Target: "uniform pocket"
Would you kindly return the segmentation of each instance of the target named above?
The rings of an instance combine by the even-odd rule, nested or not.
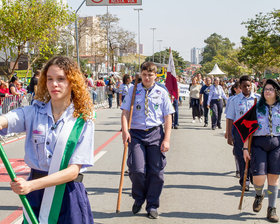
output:
[[[45,136],[41,135],[33,135],[32,139],[33,141],[34,148],[36,152],[38,160],[40,161],[45,159],[46,157],[46,152],[44,148],[45,148]]]

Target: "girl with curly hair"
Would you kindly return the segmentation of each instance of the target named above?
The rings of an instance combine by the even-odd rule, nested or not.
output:
[[[85,188],[82,182],[83,177],[82,173],[88,167],[93,165],[93,152],[94,142],[93,137],[94,131],[93,114],[93,105],[82,74],[79,70],[77,64],[70,58],[61,56],[57,56],[48,61],[42,71],[38,83],[38,90],[34,101],[32,105],[14,110],[5,115],[0,117],[0,124],[1,134],[6,134],[12,132],[26,132],[25,155],[25,162],[32,169],[28,180],[21,178],[16,178],[14,182],[11,182],[11,187],[14,192],[21,195],[26,195],[32,208],[40,223],[78,223],[89,224],[93,223],[93,219],[91,209]],[[24,212],[26,221],[30,218]]]
[[[256,193],[255,199],[253,205],[253,211],[258,212],[261,210],[264,197],[264,185],[266,178],[268,185],[267,191],[268,197],[267,219],[271,222],[278,222],[279,219],[276,213],[276,202],[278,195],[278,189],[280,169],[280,86],[274,79],[268,79],[264,85],[260,99],[257,105],[257,117],[259,128],[253,135],[252,146],[252,153],[250,156],[247,149],[248,145],[248,141],[244,143],[243,154],[244,160],[251,159],[251,168],[253,177],[253,181]]]

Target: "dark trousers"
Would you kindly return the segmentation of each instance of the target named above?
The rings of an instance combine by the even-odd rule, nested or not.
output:
[[[132,196],[136,204],[141,205],[146,201],[147,201],[146,209],[148,212],[159,207],[159,198],[162,191],[163,186],[164,182],[164,168],[166,164],[166,159],[164,153],[161,152],[160,148],[164,135],[162,126],[150,131],[131,129],[130,131],[131,139],[131,143],[128,144],[129,148],[127,163],[129,170],[129,176],[132,182]]]
[[[242,147],[243,149],[243,143],[239,134],[234,125],[232,131],[234,146],[233,151],[239,166],[240,173],[240,177],[239,182],[242,187],[243,183],[245,167],[245,162],[243,156],[243,152]],[[246,181],[246,185],[249,185],[251,177],[250,167],[249,169],[248,167],[248,172]]]
[[[117,107],[119,107],[120,106],[119,93],[115,94],[117,95]]]
[[[204,123],[207,124],[208,124],[208,117],[209,109],[207,108],[207,104],[203,104],[204,114]]]
[[[201,106],[199,100],[200,99],[191,98],[190,105],[192,108],[192,115],[194,120],[195,118],[196,117],[201,118],[202,113],[200,112],[202,111]]]
[[[221,127],[221,118],[223,110],[223,103],[222,99],[213,99],[215,100],[211,100],[210,104],[210,108],[212,111],[211,122],[212,120],[212,127],[214,127],[215,129],[216,126]]]
[[[114,94],[108,94],[108,98],[109,108],[111,108],[112,107],[113,95]]]
[[[173,115],[173,126],[178,126],[179,122],[178,124],[178,115],[179,117],[178,111],[179,113],[178,108],[178,100],[174,99],[173,104],[173,105],[175,112]]]

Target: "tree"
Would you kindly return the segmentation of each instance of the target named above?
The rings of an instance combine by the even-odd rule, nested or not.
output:
[[[126,52],[131,51],[133,51],[133,49],[137,49],[136,46],[137,46],[134,39],[135,38],[135,34],[129,31],[124,30],[124,29],[119,27],[119,18],[116,16],[109,13],[108,14],[100,15],[96,16],[99,18],[101,29],[105,32],[102,32],[101,41],[107,41],[108,38],[109,54],[110,60],[109,62],[112,69],[112,71],[115,63],[115,55],[119,55],[118,51]],[[106,48],[102,50],[106,53],[107,49],[108,48]]]
[[[174,63],[176,70],[176,74],[180,75],[182,74],[182,70],[185,69],[188,62],[186,62],[180,55],[178,51],[172,50],[173,60],[174,58]],[[165,49],[165,50],[160,52],[156,52],[154,55],[154,61],[158,63],[164,64],[168,64],[169,60],[169,54],[170,56],[169,49]],[[153,55],[152,56],[146,57],[145,61],[152,61]]]
[[[22,55],[26,54],[30,55],[33,54],[33,60],[29,62],[31,66],[44,52],[50,52],[49,43],[57,40],[61,29],[74,19],[74,14],[70,12],[67,7],[54,0],[47,0],[43,1],[37,0],[16,0],[14,1],[2,0],[2,5],[0,8],[0,48],[5,54],[4,60],[8,63],[12,60],[15,62],[12,68],[9,68],[7,75],[13,74],[16,67],[17,63]],[[32,60],[30,56],[28,60]]]
[[[247,37],[241,37],[242,47],[238,56],[239,60],[247,65],[255,71],[259,75],[264,74],[265,70],[274,66],[279,67],[280,63],[280,55],[279,57],[280,49],[280,36],[279,38],[280,30],[280,10],[276,10],[266,14],[260,13],[255,16],[256,17],[248,20],[248,21],[241,23],[246,26],[247,30]]]
[[[233,47],[235,44],[231,42],[228,38],[223,38],[222,36],[215,33],[213,33],[205,40],[203,41],[207,44],[206,45],[204,49],[204,52],[202,53],[203,59],[201,63],[202,65],[208,62],[212,62],[215,56],[221,55],[222,56],[226,57],[231,50],[233,50]]]

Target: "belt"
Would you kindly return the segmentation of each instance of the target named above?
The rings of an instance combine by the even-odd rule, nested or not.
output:
[[[161,124],[160,126],[156,126],[148,129],[130,129],[132,130],[143,131],[147,132],[152,131],[162,126]]]
[[[39,171],[32,169],[31,172],[31,178],[34,179],[38,179],[49,175],[47,174],[49,173],[45,172]],[[73,180],[73,182],[82,182],[83,180],[83,174],[79,173],[76,179]]]

